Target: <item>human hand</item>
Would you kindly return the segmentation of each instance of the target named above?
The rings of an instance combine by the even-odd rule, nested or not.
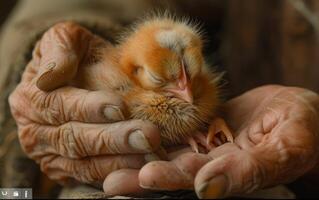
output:
[[[57,24],[47,31],[37,44],[33,53],[33,58],[28,64],[22,76],[22,80],[9,97],[9,101],[12,114],[17,122],[20,142],[22,147],[28,156],[40,164],[41,170],[51,178],[60,182],[65,182],[73,179],[86,183],[101,183],[110,172],[123,168],[132,168],[136,169],[142,167],[148,159],[152,159],[152,153],[159,147],[160,141],[159,132],[152,124],[138,120],[123,121],[126,115],[126,108],[120,97],[111,91],[90,91],[78,88],[67,86],[69,81],[75,77],[78,68],[88,64],[93,49],[97,48],[102,45],[108,45],[105,41],[74,23],[67,22]]]
[[[226,114],[225,119],[235,132],[235,142],[222,145],[214,149],[206,155],[202,154],[188,153],[177,154],[172,161],[155,161],[147,164],[139,171],[139,184],[144,188],[160,190],[194,189],[200,198],[217,198],[246,193],[269,186],[290,182],[305,174],[318,162],[319,134],[319,95],[306,89],[280,86],[265,86],[250,91],[226,103],[225,108]]]

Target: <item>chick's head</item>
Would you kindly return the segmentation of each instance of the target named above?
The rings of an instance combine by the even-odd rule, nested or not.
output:
[[[200,35],[196,28],[194,28],[186,23],[168,19],[154,19],[143,23],[137,26],[134,32],[123,42],[120,62],[124,69],[140,87],[148,90],[152,90],[164,95],[178,98],[187,102],[193,103],[193,93],[194,87],[192,84],[194,79],[201,73],[204,63],[202,52],[203,43]]]

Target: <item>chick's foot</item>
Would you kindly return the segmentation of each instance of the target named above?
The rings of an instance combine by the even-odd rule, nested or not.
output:
[[[211,150],[216,147],[216,145],[212,143],[207,143],[207,135],[206,133],[198,132],[194,135],[190,136],[186,139],[186,141],[190,146],[193,151],[197,153],[206,153],[210,151]]]
[[[209,127],[208,132],[208,134],[206,140],[206,146],[215,145],[215,146],[219,146],[227,142],[233,143],[234,141],[233,135],[226,123],[222,118],[215,118]]]
[[[186,138],[185,142],[189,144],[192,150],[197,153],[207,153],[211,150],[227,142],[229,142],[233,143],[234,139],[232,134],[230,130],[223,119],[219,118],[216,118],[211,124],[208,129],[208,133],[198,132],[195,134]]]

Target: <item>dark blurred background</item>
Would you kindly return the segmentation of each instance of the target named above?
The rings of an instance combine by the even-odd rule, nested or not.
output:
[[[8,1],[0,1],[0,28],[2,24],[5,20],[9,14],[11,10],[14,6],[16,4],[17,0],[12,0]]]

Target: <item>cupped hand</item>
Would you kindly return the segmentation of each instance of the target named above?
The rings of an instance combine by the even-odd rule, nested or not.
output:
[[[70,86],[68,82],[75,77],[78,67],[88,65],[94,50],[102,45],[108,45],[107,42],[76,24],[71,22],[63,22],[54,26],[45,33],[34,49],[32,60],[28,64],[22,76],[22,80],[9,97],[9,101],[13,117],[17,121],[20,142],[27,155],[39,163],[43,172],[53,179],[62,182],[74,179],[86,183],[101,183],[108,174],[115,170],[126,168],[138,169],[143,166],[148,159],[152,159],[152,153],[159,147],[160,141],[159,132],[152,124],[137,120],[124,121],[126,116],[126,108],[120,97],[111,91],[90,91]]]
[[[265,86],[249,91],[225,104],[226,120],[235,133],[235,142],[222,145],[214,149],[207,154],[183,153],[176,152],[171,161],[154,161],[144,166],[139,173],[139,183],[143,188],[161,190],[194,189],[200,198],[217,198],[246,193],[277,184],[288,183],[303,175],[313,168],[318,161],[319,149],[319,97],[316,93],[300,88],[277,86]]]

